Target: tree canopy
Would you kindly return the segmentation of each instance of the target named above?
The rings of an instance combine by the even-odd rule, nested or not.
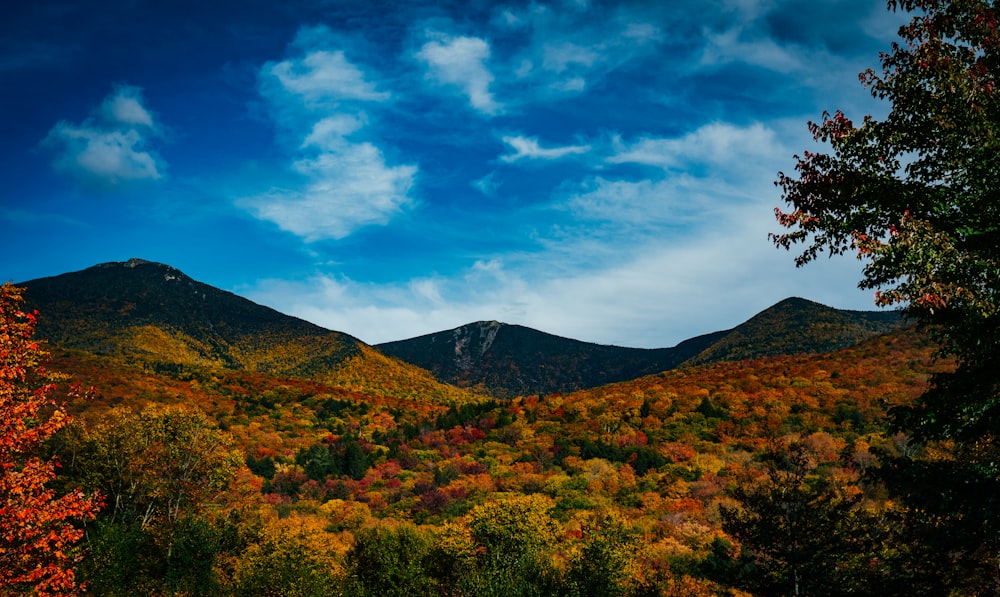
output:
[[[97,495],[86,496],[78,489],[60,496],[47,486],[55,477],[56,459],[42,459],[40,452],[44,442],[69,423],[71,419],[63,407],[54,400],[55,385],[40,364],[44,353],[33,338],[37,315],[20,310],[23,302],[20,289],[8,283],[0,287],[0,595],[29,590],[40,596],[76,594],[78,588],[73,568],[79,554],[73,549],[84,533],[71,521],[92,518],[100,505]]]
[[[789,207],[776,210],[778,222],[789,231],[771,236],[778,247],[805,246],[795,261],[801,266],[825,251],[833,255],[854,251],[865,263],[861,287],[875,289],[878,305],[903,304],[908,315],[931,330],[942,354],[956,358],[957,367],[934,375],[929,389],[914,405],[891,411],[892,423],[926,446],[945,442],[947,457],[884,458],[881,477],[911,509],[923,541],[941,553],[960,554],[949,566],[956,579],[980,579],[984,586],[964,584],[966,592],[996,591],[1000,581],[996,576],[1000,531],[1000,442],[1000,159],[1000,98],[996,88],[1000,67],[1000,11],[991,0],[889,0],[889,9],[913,12],[910,23],[900,28],[901,41],[880,56],[881,72],[869,69],[859,76],[875,98],[889,102],[891,110],[883,120],[865,116],[858,125],[840,110],[808,125],[816,140],[829,146],[829,152],[805,152],[796,158],[795,174],[780,173],[777,182]]]

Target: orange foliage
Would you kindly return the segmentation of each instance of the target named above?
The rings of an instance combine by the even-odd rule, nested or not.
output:
[[[25,591],[40,595],[75,595],[78,591],[73,568],[79,557],[73,546],[81,539],[83,531],[74,527],[70,521],[93,518],[99,506],[97,496],[85,496],[79,490],[60,496],[45,486],[55,478],[56,460],[44,460],[36,454],[42,443],[71,421],[64,408],[53,400],[55,387],[38,362],[43,354],[34,340],[35,314],[21,312],[22,292],[8,283],[0,287],[0,593]]]

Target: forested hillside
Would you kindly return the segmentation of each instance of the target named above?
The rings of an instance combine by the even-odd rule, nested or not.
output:
[[[886,433],[886,409],[911,403],[939,368],[923,335],[900,326],[898,315],[842,312],[797,299],[781,303],[734,329],[683,343],[657,373],[577,392],[535,392],[489,397],[489,375],[475,383],[482,395],[436,381],[428,372],[392,358],[348,336],[313,326],[196,282],[167,266],[132,260],[26,284],[27,305],[53,309],[55,316],[37,315],[39,333],[48,335],[49,369],[67,375],[56,385],[76,419],[48,447],[63,463],[56,486],[100,496],[105,507],[87,524],[78,572],[96,594],[277,594],[332,595],[401,594],[705,595],[775,590],[806,569],[819,582],[892,584],[887,570],[844,560],[836,579],[823,572],[830,557],[856,557],[858,546],[831,554],[782,537],[781,521],[765,517],[770,485],[791,477],[794,499],[831,507],[800,523],[811,534],[842,519],[868,527],[868,538],[838,531],[837,541],[859,542],[870,557],[918,564],[923,552],[885,553],[892,506],[875,487],[860,483],[865,470],[880,457],[911,449],[905,439]],[[591,345],[495,323],[476,327],[477,342],[448,335],[481,358],[468,360],[478,374],[512,372],[529,362],[589,385],[626,349]],[[683,359],[726,362],[678,367]],[[71,389],[70,381],[95,389],[87,395]],[[639,361],[623,359],[615,376]],[[850,347],[819,355],[836,343]],[[778,560],[766,550],[785,549]]]
[[[295,318],[192,279],[172,266],[133,258],[126,262],[101,263],[88,269],[24,283],[26,307],[39,311],[38,335],[57,346],[108,357],[114,362],[130,364],[144,371],[178,374],[201,370],[233,370],[269,373],[281,376],[334,382],[343,387],[374,394],[404,397],[418,395],[433,402],[467,401],[468,393],[435,381],[427,372],[388,358],[354,337]]]
[[[498,397],[582,390],[672,369],[682,365],[711,363],[785,354],[822,353],[850,346],[874,336],[903,326],[905,322],[898,311],[863,312],[838,310],[799,298],[789,298],[765,310],[733,329],[708,333],[684,341],[671,348],[641,349],[596,344],[563,338],[521,326],[493,322],[479,322],[420,337],[376,345],[380,351],[428,370],[440,381],[474,389]]]
[[[70,402],[78,421],[52,447],[64,462],[58,485],[102,492],[106,506],[88,528],[79,574],[96,594],[290,594],[311,595],[424,594],[618,594],[717,595],[780,586],[794,560],[820,582],[889,583],[886,568],[864,565],[855,546],[841,554],[834,580],[828,564],[836,550],[821,553],[795,539],[782,540],[781,521],[767,520],[770,544],[788,552],[778,561],[755,556],[764,546],[732,536],[739,514],[759,506],[736,499],[771,484],[776,470],[801,476],[793,500],[830,500],[843,520],[865,525],[868,539],[845,534],[842,541],[860,541],[866,558],[892,558],[884,543],[894,507],[876,489],[858,482],[879,454],[911,449],[903,438],[886,434],[883,421],[887,407],[909,403],[924,390],[930,372],[939,369],[923,336],[907,328],[831,354],[783,356],[681,369],[577,393],[525,396],[503,401],[471,396],[463,401],[444,402],[355,391],[341,385],[241,370],[195,366],[173,371],[141,369],[115,358],[53,347],[51,366],[98,390],[93,397]],[[800,527],[810,533],[835,522],[821,512]]]

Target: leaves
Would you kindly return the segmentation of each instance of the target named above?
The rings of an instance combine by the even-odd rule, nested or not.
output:
[[[79,557],[74,548],[84,533],[71,522],[93,518],[100,504],[96,495],[87,496],[78,490],[59,495],[46,487],[55,477],[57,460],[45,460],[38,455],[44,442],[71,422],[71,418],[53,398],[55,386],[48,382],[50,378],[39,364],[44,354],[32,339],[36,320],[35,314],[19,311],[22,301],[21,290],[6,283],[0,289],[0,593],[31,589],[37,595],[74,595],[78,590],[73,567]]]
[[[997,569],[1000,546],[1000,520],[980,519],[984,533],[968,533],[965,526],[983,495],[992,495],[1000,477],[995,465],[1000,454],[997,430],[1000,419],[1000,169],[996,157],[1000,151],[1000,97],[995,90],[1000,71],[1000,8],[986,0],[890,0],[889,8],[914,12],[909,24],[900,28],[901,41],[881,56],[881,72],[870,69],[859,77],[875,97],[890,102],[890,111],[882,121],[867,117],[859,127],[839,112],[810,127],[818,141],[829,145],[830,153],[803,153],[793,175],[779,174],[778,181],[789,211],[777,210],[779,224],[791,231],[771,236],[779,247],[806,244],[796,263],[802,265],[824,250],[836,255],[853,249],[866,264],[860,287],[876,289],[879,304],[903,303],[909,315],[931,331],[943,355],[955,358],[957,366],[934,374],[929,390],[914,403],[892,409],[894,429],[910,433],[927,451],[888,458],[883,473],[890,490],[911,509],[905,519],[912,543],[931,544],[954,560],[950,565],[926,574],[921,589],[933,594],[944,586],[963,594],[996,593],[1000,579],[972,580],[977,574],[950,575],[948,570]],[[925,537],[923,519],[934,520],[936,539]],[[950,496],[941,500],[925,500],[923,494]],[[930,457],[934,452],[948,453],[948,460]]]

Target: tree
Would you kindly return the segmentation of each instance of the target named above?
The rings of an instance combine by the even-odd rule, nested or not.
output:
[[[1000,8],[988,0],[889,0],[888,7],[916,14],[899,32],[902,40],[881,56],[881,74],[870,69],[859,76],[875,98],[891,102],[890,114],[882,121],[866,116],[858,127],[841,111],[809,125],[817,141],[830,144],[831,153],[806,152],[798,159],[795,176],[780,173],[777,183],[791,209],[776,211],[779,223],[792,231],[771,236],[777,246],[807,245],[796,261],[800,266],[825,251],[835,255],[854,250],[866,263],[860,287],[876,289],[877,304],[903,304],[908,314],[931,330],[943,354],[955,358],[956,368],[934,375],[929,389],[913,406],[892,411],[892,424],[926,445],[944,442],[954,447],[947,458],[884,458],[883,478],[919,519],[935,519],[937,547],[955,557],[952,568],[976,573],[955,575],[978,580],[976,587],[963,582],[962,591],[1000,592],[997,563],[1000,549],[1000,242],[1000,104],[996,82],[1000,73]]]
[[[551,594],[555,591],[552,585],[555,581],[549,554],[558,537],[558,524],[551,518],[552,500],[540,495],[505,495],[477,506],[468,514],[468,529],[475,546],[472,569],[467,571],[459,584],[462,594],[485,596],[531,596]]]
[[[88,539],[92,555],[81,566],[81,572],[101,594],[112,595],[183,592],[203,594],[216,584],[212,567],[221,548],[226,525],[222,507],[244,457],[230,446],[231,441],[201,410],[152,404],[137,413],[120,407],[107,412],[100,423],[87,428],[75,449],[73,472],[88,487],[93,487],[106,496],[107,507],[97,521],[88,525]]]
[[[343,574],[330,547],[321,541],[322,533],[316,528],[312,528],[312,521],[299,520],[293,517],[285,520],[286,524],[276,524],[272,521],[256,531],[249,533],[251,544],[233,557],[235,568],[231,586],[223,593],[237,597],[337,597],[342,595]]]
[[[738,507],[722,507],[723,530],[740,542],[742,551],[743,578],[718,580],[735,582],[750,590],[766,595],[834,595],[848,593],[847,586],[851,578],[848,551],[845,547],[853,534],[850,526],[859,497],[845,492],[828,479],[817,474],[805,447],[800,443],[794,443],[786,449],[770,451],[764,455],[765,473],[763,479],[743,478],[728,491],[738,502]]]
[[[45,486],[54,479],[58,462],[54,459],[43,460],[38,454],[43,443],[72,421],[64,407],[56,403],[54,377],[48,374],[40,364],[45,354],[33,339],[37,313],[22,312],[22,290],[8,283],[0,287],[0,594],[31,593],[38,595],[75,595],[78,589],[73,568],[80,555],[73,549],[84,533],[72,521],[93,518],[100,505],[97,495],[86,496],[79,489],[60,496]]]
[[[441,591],[432,575],[432,537],[411,524],[393,525],[381,523],[361,529],[356,535],[354,544],[346,556],[350,576],[349,593],[362,597],[369,596],[386,596],[411,597],[440,595]]]
[[[580,550],[570,561],[568,573],[568,580],[574,595],[581,597],[623,597],[631,593],[629,566],[637,548],[635,533],[613,514],[607,514],[596,518],[585,526],[585,539]]]

